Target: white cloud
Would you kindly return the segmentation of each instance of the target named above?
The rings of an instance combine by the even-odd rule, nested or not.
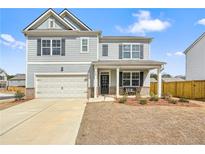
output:
[[[21,41],[16,40],[12,35],[8,34],[1,34],[0,37],[1,41],[0,39],[0,44],[4,44],[2,45],[8,46],[12,48],[21,50],[25,49],[25,43]]]
[[[137,21],[130,25],[126,28],[122,28],[121,26],[116,26],[116,29],[121,32],[127,33],[131,33],[135,34],[138,33],[144,35],[149,32],[159,32],[164,30],[171,26],[171,24],[167,21],[164,20],[164,21],[157,18],[152,18],[150,13],[149,11],[141,10],[137,13],[134,13],[133,16],[137,18]]]
[[[204,25],[205,27],[205,18],[198,20],[197,24]]]
[[[167,51],[166,56],[170,57],[173,56],[184,56],[184,54],[185,53],[181,52],[177,51],[179,52],[172,52],[174,53],[168,52]]]

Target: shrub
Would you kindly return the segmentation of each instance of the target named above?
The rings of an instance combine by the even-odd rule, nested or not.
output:
[[[185,103],[189,103],[189,100],[188,100],[184,98],[179,98],[179,100],[177,101]]]
[[[173,99],[169,99],[168,102],[172,104],[176,104],[177,102],[177,100]]]
[[[147,104],[147,99],[140,99],[139,102],[139,104],[143,105]]]
[[[169,101],[171,98],[172,100],[172,95],[170,94],[166,94],[162,97],[166,100]]]
[[[125,103],[127,100],[127,94],[124,94],[122,98],[119,99],[119,103]]]
[[[19,91],[18,90],[15,94],[15,99],[18,100],[22,100],[22,99],[25,95],[25,94]]]
[[[159,99],[157,95],[153,95],[155,96],[151,96],[149,100],[152,101],[158,101]]]

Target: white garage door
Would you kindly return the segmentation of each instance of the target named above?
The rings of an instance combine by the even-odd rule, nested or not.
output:
[[[87,96],[87,83],[86,76],[37,76],[36,79],[36,92],[37,98],[86,98]]]

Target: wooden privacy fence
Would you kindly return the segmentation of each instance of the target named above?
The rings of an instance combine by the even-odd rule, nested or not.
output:
[[[175,97],[182,97],[192,99],[198,99],[205,98],[205,80],[196,80],[194,81],[186,81],[168,82],[163,82],[162,85],[162,94],[170,94]],[[152,82],[150,86],[150,92],[157,94],[157,83],[153,82]]]

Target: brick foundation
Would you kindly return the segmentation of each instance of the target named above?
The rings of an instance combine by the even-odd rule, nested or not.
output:
[[[26,97],[27,99],[31,99],[35,98],[35,89],[33,88],[26,88]]]

